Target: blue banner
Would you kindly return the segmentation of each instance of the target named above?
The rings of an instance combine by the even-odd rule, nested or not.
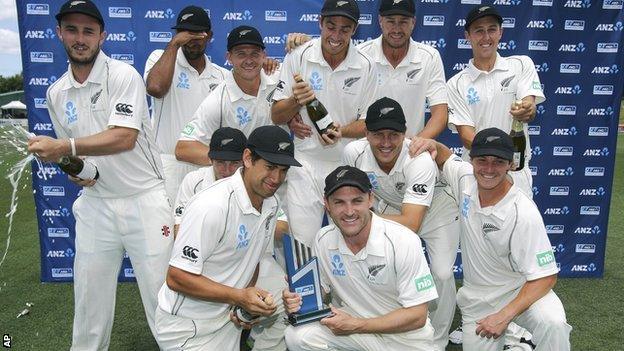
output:
[[[472,53],[469,44],[464,38],[463,19],[472,6],[479,4],[495,4],[504,18],[504,33],[498,49],[501,55],[528,55],[534,60],[548,101],[538,106],[538,116],[530,127],[535,200],[542,213],[563,277],[599,277],[603,275],[605,247],[614,168],[619,107],[624,84],[623,77],[622,33],[624,19],[623,0],[450,0],[417,0],[417,22],[413,39],[438,48],[444,61],[447,80],[465,67]],[[45,92],[49,85],[67,70],[66,54],[56,35],[56,14],[63,1],[17,0],[25,92],[29,116],[29,129],[36,134],[54,135],[46,108]],[[212,19],[214,37],[207,53],[215,63],[230,68],[225,58],[226,37],[230,30],[239,25],[245,24],[257,27],[263,35],[269,57],[281,60],[284,55],[284,42],[288,32],[319,33],[320,0],[276,0],[269,3],[232,0],[216,2],[199,1],[194,4],[204,7]],[[177,4],[164,0],[140,1],[103,0],[96,2],[105,19],[107,35],[104,50],[109,56],[131,64],[142,74],[148,54],[155,49],[164,48],[175,32],[169,28],[174,25],[179,11],[189,3]],[[70,208],[79,191],[56,166],[48,164],[42,169],[33,164],[33,179],[41,245],[41,280],[47,282],[73,280],[74,221]],[[358,43],[378,36],[377,1],[359,0],[361,14],[356,39]],[[439,139],[457,151],[461,150],[458,137],[447,131]],[[133,271],[127,259],[120,274],[120,280],[133,280]],[[459,259],[455,269],[459,278],[462,270]]]

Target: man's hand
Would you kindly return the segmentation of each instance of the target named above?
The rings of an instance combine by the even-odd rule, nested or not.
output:
[[[534,100],[533,102],[524,100],[520,100],[520,102],[512,104],[512,106],[509,112],[513,118],[519,121],[526,123],[532,121],[536,114],[536,106]]]
[[[485,318],[478,321],[477,322],[476,334],[489,339],[493,337],[495,340],[499,337],[504,334],[511,319],[507,317],[500,311],[496,313],[491,315],[490,315]]]
[[[299,82],[295,81],[293,88],[293,96],[295,100],[300,106],[304,106],[315,99],[315,95],[313,91],[308,83],[304,81]]]
[[[257,318],[250,322],[249,323],[239,320],[234,312],[233,308],[230,312],[229,316],[231,321],[237,326],[247,330],[253,328],[253,326],[259,323],[259,319]]]
[[[84,179],[68,175],[69,180],[80,186],[85,187],[90,187],[94,186],[97,181],[98,180],[92,179]]]
[[[71,147],[68,139],[56,139],[46,136],[40,136],[31,137],[28,142],[28,151],[33,154],[41,160],[47,162],[58,162],[61,157],[71,153]]]
[[[274,313],[277,307],[274,302],[272,296],[267,291],[254,287],[249,287],[242,290],[242,294],[241,298],[238,302],[239,306],[241,307],[252,315],[269,316]]]
[[[302,299],[299,293],[290,292],[287,288],[282,291],[282,298],[284,307],[287,314],[295,313],[300,310],[302,303]]]
[[[279,61],[270,58],[266,58],[263,64],[263,69],[266,75],[272,75],[278,68],[279,70],[280,65]]]
[[[202,40],[208,37],[208,34],[205,32],[203,32],[179,31],[171,40],[169,44],[179,48],[183,46],[192,40]]]
[[[288,36],[286,43],[285,50],[288,54],[289,53],[297,47],[307,42],[312,39],[310,36],[304,33],[289,33]]]
[[[312,135],[312,128],[303,122],[301,115],[298,112],[287,124],[290,130],[296,137],[300,139],[304,139]]]
[[[326,132],[320,135],[321,144],[324,146],[332,145],[338,142],[342,137],[341,127],[338,123],[334,121],[333,123],[334,127],[333,129],[327,129]]]
[[[437,150],[436,141],[432,139],[427,139],[416,136],[411,138],[409,146],[409,153],[410,157],[415,157],[424,152],[429,152],[434,160],[437,154]]]
[[[353,317],[347,313],[338,309],[331,305],[331,310],[333,315],[331,315],[320,320],[320,323],[330,329],[334,335],[348,335],[352,334],[357,333],[364,320],[357,318]]]

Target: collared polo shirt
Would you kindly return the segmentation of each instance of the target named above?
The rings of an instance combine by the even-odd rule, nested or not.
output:
[[[459,125],[466,125],[474,127],[476,132],[492,127],[496,127],[506,132],[510,132],[513,119],[509,112],[514,101],[533,95],[537,105],[545,100],[540,81],[533,62],[528,56],[521,55],[505,57],[498,55],[493,69],[489,72],[481,71],[474,66],[472,58],[467,67],[447,81],[449,105],[449,128],[454,129]],[[531,156],[527,125],[525,123],[524,130],[527,140],[525,156],[528,162]]]
[[[155,131],[156,142],[164,154],[174,154],[177,141],[180,133],[184,127],[191,119],[200,104],[213,89],[224,80],[229,71],[211,62],[208,56],[204,55],[206,65],[201,74],[189,64],[181,48],[177,51],[172,83],[166,95],[161,98],[152,98],[152,121]],[[144,77],[146,81],[149,73],[164,52],[161,48],[152,52],[146,61]]]
[[[269,76],[261,72],[261,81],[257,96],[252,96],[243,92],[237,84],[231,72],[227,72],[224,82],[218,85],[214,90],[199,106],[192,119],[181,132],[179,140],[190,141],[199,141],[208,146],[214,131],[222,127],[229,127],[239,129],[248,137],[254,129],[261,126],[273,124],[271,119],[270,108],[270,103],[277,84],[276,74]]]
[[[200,274],[218,283],[239,289],[245,288],[249,283],[264,252],[273,245],[273,238],[279,206],[278,199],[274,196],[263,200],[261,212],[257,211],[252,205],[244,185],[240,169],[233,176],[217,181],[197,194],[187,205],[173,249],[169,265],[194,274]],[[229,305],[197,299],[172,290],[164,283],[159,293],[159,307],[169,313],[187,318],[208,319],[221,316],[229,311]]]
[[[369,105],[374,102],[377,84],[377,75],[375,66],[373,61],[350,43],[345,60],[333,70],[323,57],[320,39],[312,39],[286,56],[282,65],[279,84],[273,97],[275,101],[286,99],[292,96],[292,88],[295,74],[300,74],[313,90],[316,97],[326,108],[333,121],[343,126],[347,125],[364,116]],[[310,119],[304,106],[299,111],[305,123],[311,127],[314,135],[304,139],[294,138],[295,146],[299,155],[310,159],[336,162],[340,160],[344,146],[353,139],[343,138],[333,145],[322,146],[318,134]]]
[[[178,193],[176,198],[174,216],[175,224],[180,224],[184,209],[189,200],[197,193],[215,182],[215,176],[213,166],[209,166],[207,167],[203,167],[197,170],[189,172],[184,178],[178,190]]]
[[[114,127],[122,127],[134,129],[139,131],[136,142],[133,149],[112,155],[89,156],[88,160],[97,166],[100,176],[94,186],[84,188],[84,195],[107,198],[131,196],[143,192],[163,183],[163,172],[158,148],[155,143],[149,116],[144,83],[136,70],[128,64],[110,58],[100,51],[89,75],[85,82],[80,83],[75,80],[70,66],[65,74],[49,87],[47,94],[48,111],[58,138],[77,138],[90,136]]]
[[[398,101],[405,113],[407,125],[406,135],[411,137],[419,133],[425,127],[425,110],[427,105],[432,106],[447,103],[446,82],[443,64],[439,52],[431,46],[416,42],[411,38],[406,57],[398,64],[396,68],[392,66],[385,56],[382,49],[382,37],[360,44],[358,47],[361,51],[370,56],[376,64],[378,79],[377,98],[388,97]]]
[[[366,246],[355,255],[348,247],[338,227],[332,224],[320,230],[315,240],[313,249],[319,260],[322,281],[325,287],[329,286],[333,294],[356,312],[360,317],[367,318],[377,317],[401,308],[408,308],[433,300],[438,297],[433,279],[423,253],[420,238],[407,228],[395,222],[384,219],[373,214],[370,233]]]
[[[557,267],[551,245],[547,236],[541,215],[535,204],[514,185],[498,203],[492,206],[481,207],[478,193],[477,182],[473,174],[472,165],[453,154],[444,164],[443,173],[457,199],[460,210],[462,260],[464,272],[464,285],[477,288],[488,288],[494,291],[492,296],[499,296],[522,286],[525,282],[534,280],[558,273]]]

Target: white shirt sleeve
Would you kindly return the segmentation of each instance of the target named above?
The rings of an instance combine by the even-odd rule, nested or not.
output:
[[[427,87],[426,96],[429,102],[429,106],[435,106],[435,105],[447,103],[447,93],[446,82],[442,60],[438,51],[437,50],[433,50],[434,55],[428,67],[425,68],[429,74],[427,81]]]
[[[175,224],[180,224],[184,210],[186,205],[193,195],[195,195],[197,186],[199,182],[203,181],[203,176],[204,168],[196,170],[189,173],[184,177],[179,187],[175,202],[174,212],[174,216]]]
[[[174,244],[169,265],[194,274],[201,274],[204,261],[212,255],[219,241],[219,236],[225,229],[225,224],[221,220],[227,216],[222,209],[205,201],[192,201],[186,209],[180,225],[180,230]]]
[[[217,88],[207,96],[197,109],[189,123],[182,130],[179,140],[188,141],[198,141],[209,146],[212,135],[220,126],[220,122],[226,118],[225,111],[222,111],[221,100],[223,94],[226,88],[225,83],[221,83]]]
[[[293,62],[300,56],[293,53],[288,53],[285,57],[280,69],[278,80],[278,83],[272,98],[274,102],[289,98],[292,94],[292,85],[294,82],[293,73],[296,69]]]
[[[378,87],[377,74],[377,70],[376,66],[370,58],[371,66],[370,71],[365,73],[363,79],[366,79],[364,83],[363,89],[363,93],[360,97],[360,101],[358,107],[356,118],[359,119],[365,119],[368,107],[376,101],[377,91]]]
[[[150,71],[163,54],[165,50],[159,49],[157,49],[152,52],[149,56],[145,64],[144,74],[143,77],[146,82]]]
[[[457,203],[461,197],[462,187],[461,181],[464,176],[469,175],[473,173],[472,165],[468,162],[462,160],[459,156],[452,154],[445,162],[442,170],[443,176],[446,180],[452,192],[453,197]]]
[[[314,240],[312,248],[312,255],[318,257],[319,272],[320,271],[319,277],[322,287],[325,292],[331,292],[331,287],[330,280],[328,276],[327,271],[323,269],[323,265],[321,262],[322,249],[319,244],[318,240]],[[317,235],[318,238],[318,232]]]
[[[355,162],[356,159],[359,153],[357,146],[358,141],[357,140],[349,143],[344,147],[342,155],[342,164],[351,166],[356,167]]]
[[[476,122],[472,115],[471,111],[463,97],[462,92],[458,90],[458,79],[452,79],[447,82],[448,105],[449,109],[448,120],[449,128],[455,131],[455,126],[464,125],[475,126]]]
[[[397,284],[398,300],[404,308],[412,307],[436,299],[438,296],[433,278],[431,274],[422,250],[422,246],[420,238],[411,232],[401,244],[395,248],[396,250],[395,262],[397,271]]]
[[[534,280],[555,274],[559,271],[556,264],[554,255],[550,241],[549,241],[541,215],[534,204],[529,204],[519,209],[518,214],[517,223],[510,244],[511,258],[519,272],[525,276],[528,281]]]
[[[546,100],[542,90],[540,80],[533,61],[529,56],[520,56],[522,64],[522,72],[517,85],[516,97],[520,99],[531,95],[535,96],[535,100],[536,104],[542,103]]]
[[[108,123],[109,127],[117,126],[130,128],[138,130],[142,130],[143,117],[149,115],[146,97],[146,89],[143,81],[137,71],[130,66],[124,64],[111,76],[109,89],[110,93],[110,104],[109,108],[110,112]]]
[[[404,171],[406,183],[406,189],[402,203],[421,205],[429,207],[432,201],[435,187],[437,172],[437,167],[429,153],[424,153],[414,158],[408,158],[404,166]]]

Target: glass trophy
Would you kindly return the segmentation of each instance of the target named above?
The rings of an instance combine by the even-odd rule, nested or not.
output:
[[[317,257],[311,257],[310,250],[295,240],[290,235],[285,234],[282,240],[283,242],[289,288],[290,292],[295,292],[301,295],[302,299],[302,304],[299,311],[288,316],[289,323],[294,326],[316,321],[331,315],[331,309],[324,305],[322,299],[322,290],[320,282],[320,273]]]

